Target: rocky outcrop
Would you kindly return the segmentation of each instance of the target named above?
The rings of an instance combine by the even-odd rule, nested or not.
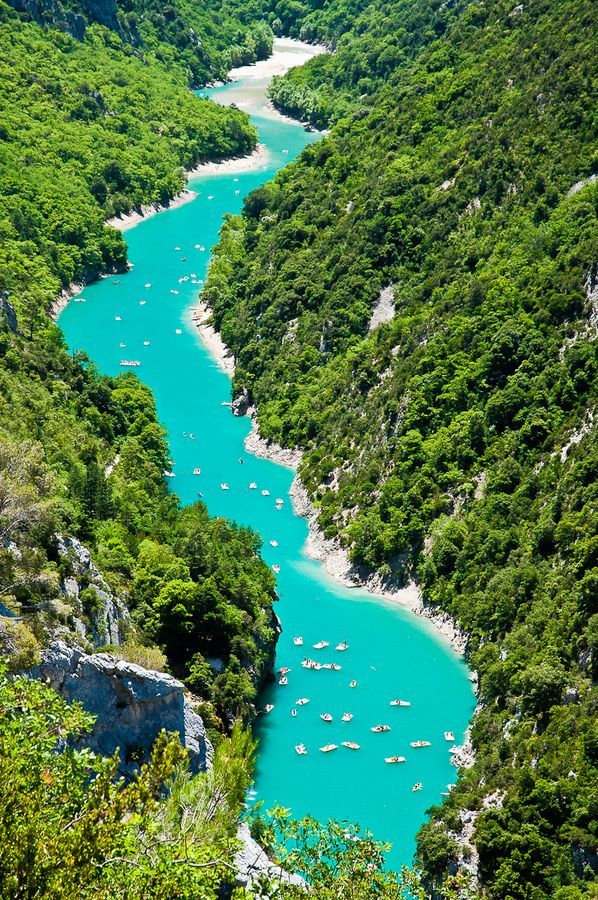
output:
[[[148,759],[152,745],[160,731],[178,732],[182,744],[189,752],[190,769],[194,772],[204,771],[211,763],[212,749],[201,718],[186,701],[183,684],[167,674],[148,670],[106,654],[89,655],[62,642],[57,642],[42,651],[40,665],[30,672],[33,677],[44,678],[67,702],[77,701],[96,718],[92,731],[81,739],[81,743],[100,754],[109,756],[118,750],[121,761],[119,768],[122,775],[131,776],[140,764]]]
[[[244,387],[239,395],[233,399],[231,407],[234,416],[244,416],[248,413],[251,403],[250,395],[246,387]]]
[[[306,884],[300,876],[288,873],[270,860],[261,846],[252,838],[247,824],[243,823],[239,827],[236,838],[241,842],[241,846],[235,855],[234,864],[236,870],[235,887],[250,889],[258,884],[261,879],[270,879],[285,883],[301,886]]]
[[[130,617],[124,602],[113,594],[91,557],[90,551],[77,538],[56,534],[56,549],[59,557],[69,562],[72,574],[64,576],[59,584],[63,597],[73,608],[76,632],[97,647],[107,644],[122,645],[130,625]],[[87,612],[81,601],[81,594],[84,589],[90,587],[94,590],[95,597],[92,611]]]
[[[5,322],[9,330],[16,334],[18,330],[17,314],[14,306],[9,300],[9,295],[8,291],[0,291],[0,322]]]
[[[57,0],[7,0],[10,6],[26,18],[30,19],[43,26],[50,24],[71,35],[77,40],[82,40],[85,36],[85,18],[71,10],[65,10]]]
[[[370,332],[382,324],[391,321],[395,313],[394,286],[392,284],[381,290],[378,298],[373,307],[368,328]]]

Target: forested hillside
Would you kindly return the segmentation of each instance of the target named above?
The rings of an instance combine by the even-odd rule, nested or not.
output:
[[[99,25],[90,26],[82,40],[33,23],[23,23],[7,5],[0,4],[0,124],[2,143],[0,149],[0,289],[9,291],[13,302],[29,321],[46,313],[60,289],[72,282],[125,266],[126,249],[121,234],[104,227],[104,219],[145,203],[167,201],[184,186],[184,169],[202,160],[246,152],[255,146],[256,134],[242,113],[199,100],[189,92],[183,69],[147,59],[141,60],[115,33]]]
[[[208,0],[198,3],[176,0],[166,5],[152,0],[21,0],[6,0],[26,21],[33,21],[42,26],[61,30],[82,41],[88,34],[88,26],[101,25],[113,32],[125,44],[129,44],[137,57],[154,59],[181,70],[193,86],[197,87],[217,78],[224,78],[231,67],[251,63],[268,56],[272,47],[272,32],[261,13],[240,17],[241,10]]]
[[[212,699],[213,673],[204,665],[202,653],[223,657],[226,664],[214,697],[220,717],[248,710],[268,664],[274,641],[271,605],[274,594],[273,577],[257,558],[256,536],[209,520],[203,507],[180,511],[164,485],[163,472],[168,469],[167,448],[150,393],[132,375],[103,379],[82,359],[69,357],[48,312],[59,291],[75,280],[90,280],[102,272],[126,268],[126,246],[120,233],[103,225],[106,218],[148,202],[166,202],[184,186],[184,170],[199,161],[247,152],[255,146],[256,134],[244,114],[197,99],[188,89],[184,66],[161,61],[153,51],[135,52],[123,37],[120,11],[111,21],[105,9],[92,7],[105,24],[87,24],[82,35],[64,34],[57,26],[59,7],[49,25],[23,21],[7,5],[0,6],[1,79],[0,245],[0,380],[1,478],[5,494],[0,511],[3,604],[24,615],[42,639],[59,626],[81,621],[91,628],[99,601],[90,585],[75,600],[63,597],[69,562],[60,557],[58,535],[64,533],[86,542],[115,593],[132,608],[140,627],[131,629],[131,642],[161,643],[180,676],[193,676],[203,698]]]
[[[300,471],[327,536],[340,540],[362,571],[378,570],[391,586],[415,577],[427,602],[452,614],[470,635],[469,655],[480,676],[481,709],[473,728],[477,761],[421,833],[418,857],[432,883],[457,860],[478,859],[481,882],[492,898],[586,897],[596,864],[595,662],[597,619],[596,392],[596,163],[592,113],[596,67],[590,36],[596,24],[594,6],[584,0],[534,0],[521,6],[500,2],[373,4],[353,21],[341,16],[336,54],[318,58],[280,81],[272,95],[322,123],[337,122],[330,135],[247,199],[243,216],[226,221],[204,293],[221,334],[236,355],[235,394],[245,390],[258,407],[262,435],[305,450]]]

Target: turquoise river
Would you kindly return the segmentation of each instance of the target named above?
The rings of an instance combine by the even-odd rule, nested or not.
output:
[[[189,187],[198,194],[194,201],[146,219],[126,233],[132,269],[126,274],[92,284],[61,313],[59,322],[70,348],[84,350],[105,374],[118,374],[122,358],[142,361],[136,373],[154,391],[159,415],[168,433],[175,476],[170,483],[184,504],[195,500],[200,490],[211,514],[227,517],[257,530],[264,539],[263,554],[269,565],[279,565],[277,612],[284,628],[277,649],[277,666],[289,666],[288,686],[271,685],[259,702],[274,704],[274,709],[258,721],[259,751],[251,802],[263,800],[266,809],[280,802],[297,817],[310,813],[323,822],[330,818],[352,820],[393,845],[388,861],[393,868],[412,861],[416,833],[429,809],[456,778],[443,731],[452,730],[459,744],[472,714],[474,697],[465,664],[429,623],[397,605],[360,590],[341,587],[326,574],[322,566],[303,555],[308,523],[293,513],[288,495],[294,472],[246,453],[243,442],[251,427],[248,420],[230,414],[230,381],[202,343],[190,314],[206,269],[224,214],[240,211],[243,197],[287,163],[318,137],[266,110],[264,92],[270,74],[259,79],[259,69],[235,83],[209,91],[220,102],[236,102],[250,113],[268,153],[264,163],[245,172],[227,169],[190,179]],[[343,669],[312,671],[300,666],[305,655],[341,664]],[[411,702],[408,708],[391,707],[388,702],[397,696]],[[411,749],[410,742],[421,738],[431,742],[431,747]],[[404,764],[386,765],[385,756],[406,756]],[[390,724],[390,732],[375,734],[370,728],[379,723]],[[335,752],[321,753],[318,749],[331,741],[339,746]],[[303,741],[309,753],[300,757],[293,748]],[[311,700],[291,715],[297,697]],[[342,741],[357,741],[360,751],[343,748]],[[311,646],[322,639],[331,645],[320,652]],[[337,653],[335,645],[346,639],[349,649]],[[340,722],[344,712],[354,715],[350,723]],[[319,718],[323,712],[333,715],[331,724]],[[294,646],[295,636],[303,637],[303,646]],[[284,498],[283,508],[276,508],[276,498]],[[415,782],[421,782],[422,790],[411,791]]]

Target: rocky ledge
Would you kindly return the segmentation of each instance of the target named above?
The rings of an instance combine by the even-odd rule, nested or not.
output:
[[[278,865],[270,860],[263,848],[252,838],[247,823],[242,823],[239,827],[236,838],[242,843],[235,856],[234,865],[236,869],[235,887],[248,889],[257,888],[261,880],[271,880],[299,886],[305,886],[304,880],[298,875],[288,873]]]
[[[45,679],[67,702],[79,701],[85,710],[97,717],[92,731],[80,741],[100,755],[111,756],[118,749],[121,761],[119,768],[122,775],[131,776],[140,764],[148,759],[151,748],[160,731],[178,732],[183,746],[188,750],[190,770],[196,773],[209,767],[213,751],[201,718],[191,707],[185,696],[183,684],[167,674],[149,670],[102,653],[89,655],[58,641],[42,651],[41,664],[31,672],[31,676]]]

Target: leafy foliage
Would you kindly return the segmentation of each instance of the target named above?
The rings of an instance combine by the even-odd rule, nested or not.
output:
[[[59,29],[82,41],[88,34],[89,26],[100,25],[115,33],[123,42],[132,46],[136,55],[159,60],[171,68],[179,68],[193,86],[201,86],[214,78],[224,78],[231,67],[251,63],[268,56],[272,46],[272,31],[260,16],[244,16],[242,10],[217,2],[192,3],[187,0],[173,0],[165,6],[154,0],[128,0],[88,3],[83,0],[56,0],[25,5],[15,0],[7,0],[9,6],[13,6],[25,20]]]
[[[99,272],[125,268],[127,251],[121,234],[104,227],[104,219],[147,203],[165,203],[184,186],[184,170],[200,161],[250,151],[257,138],[245,115],[199,99],[189,92],[182,71],[151,58],[140,61],[114,33],[98,25],[91,26],[84,41],[22,21],[4,4],[0,4],[0,105],[2,109],[0,165],[0,291],[7,291],[21,316],[21,327],[31,337],[60,290],[76,280],[96,278]]]
[[[238,803],[247,785],[247,761],[252,754],[246,738],[238,731],[219,748],[211,773],[191,778],[184,770],[185,753],[176,739],[163,732],[156,741],[150,761],[130,784],[115,779],[117,759],[103,759],[86,750],[72,750],[68,741],[89,729],[92,719],[76,705],[69,706],[44,684],[24,678],[9,679],[0,675],[0,780],[3,798],[0,807],[0,891],[5,898],[84,898],[101,896],[107,898],[214,898],[221,882],[230,880],[229,861],[235,842]],[[170,788],[164,801],[164,784]]]
[[[311,92],[323,122],[337,122],[330,135],[247,199],[243,215],[226,221],[204,293],[217,327],[237,358],[234,391],[247,390],[258,406],[262,435],[304,450],[301,475],[316,506],[323,533],[342,542],[363,572],[378,569],[392,587],[415,576],[428,603],[453,615],[470,635],[469,653],[479,674],[482,708],[472,729],[478,760],[421,834],[419,859],[431,883],[453,857],[452,836],[464,833],[462,815],[474,814],[482,880],[492,897],[547,897],[568,886],[583,890],[596,864],[595,763],[592,738],[596,595],[596,347],[595,336],[596,184],[591,181],[594,146],[589,126],[595,61],[587,36],[594,10],[583,0],[526,3],[522,8],[497,0],[487,5],[424,3],[393,6],[381,20],[376,5],[346,16],[335,55],[317,58],[278,84]],[[383,288],[395,300],[392,319],[368,331]],[[300,99],[292,108],[312,115]]]

